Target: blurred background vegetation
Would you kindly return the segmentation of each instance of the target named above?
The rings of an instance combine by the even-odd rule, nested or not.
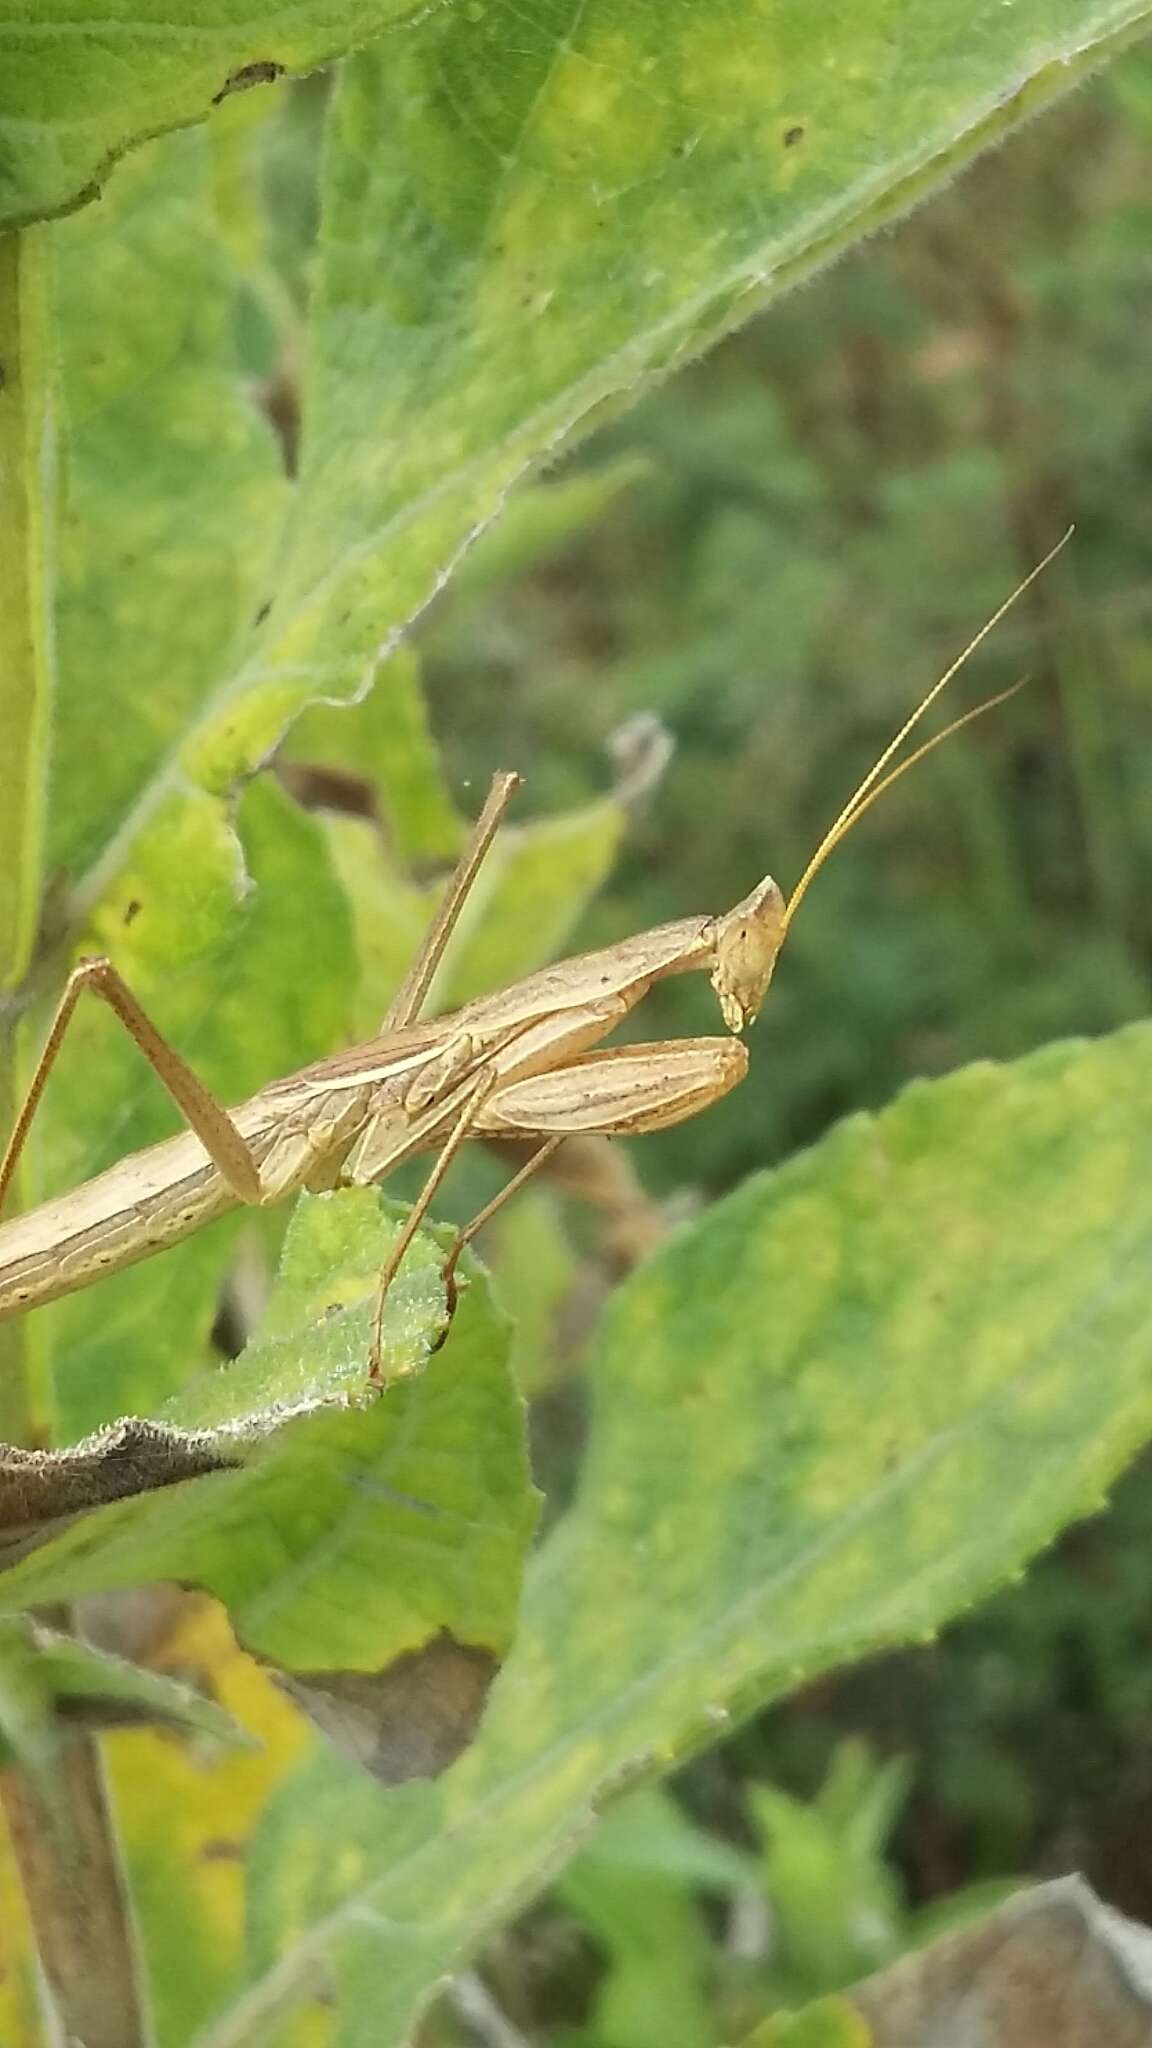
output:
[[[926,206],[587,441],[554,478],[555,520],[541,502],[483,545],[421,633],[432,716],[456,788],[480,791],[493,767],[513,763],[529,776],[524,808],[543,813],[605,790],[610,737],[636,713],[657,713],[676,741],[668,772],[638,808],[616,873],[578,937],[588,945],[690,910],[725,908],[768,867],[789,887],[822,830],[908,709],[1072,519],[1076,540],[975,659],[953,709],[1030,674],[1030,688],[945,749],[873,812],[812,890],[753,1041],[750,1082],[707,1116],[643,1144],[635,1163],[657,1198],[707,1197],[813,1139],[835,1118],[884,1103],[910,1077],[1022,1052],[1056,1035],[1101,1032],[1147,1011],[1152,962],[1152,702],[1149,336],[1152,332],[1152,57],[1138,51]],[[965,1888],[1081,1867],[1108,1900],[1152,1922],[1152,1465],[1130,1472],[1106,1516],[1073,1531],[1026,1579],[934,1645],[882,1659],[768,1712],[680,1775],[673,1806],[641,1802],[499,1949],[431,2025],[433,2038],[545,2038],[624,2048],[722,2040],[775,1987],[790,2003],[859,1974],[913,1938],[917,1914]],[[636,1036],[716,1029],[708,991],[685,980],[656,991]],[[544,1456],[562,1477],[579,1425],[571,1379],[545,1399]],[[522,1220],[521,1269],[548,1267],[536,1224]],[[822,1935],[787,1966],[789,1913]],[[556,1284],[530,1334],[536,1346],[563,1290]]]

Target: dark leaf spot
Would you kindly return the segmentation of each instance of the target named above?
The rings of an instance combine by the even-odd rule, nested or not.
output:
[[[404,1654],[380,1672],[328,1671],[301,1675],[277,1673],[278,1683],[340,1751],[387,1784],[435,1776],[447,1768],[473,1739],[498,1662],[489,1651],[461,1644],[444,1631],[422,1649]]]
[[[233,93],[250,89],[258,85],[273,82],[284,74],[284,66],[272,60],[262,60],[245,65],[229,76],[224,85],[217,94],[213,96],[212,104],[217,105]]]

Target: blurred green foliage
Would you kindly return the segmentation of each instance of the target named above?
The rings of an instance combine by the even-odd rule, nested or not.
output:
[[[555,1890],[559,1909],[547,1940],[539,1913],[523,1929],[524,1952],[545,2005],[577,1983],[588,2008],[583,2022],[548,2035],[568,2048],[718,2048],[719,2042],[739,2039],[765,2014],[797,2010],[884,1968],[912,1949],[991,1910],[1015,1887],[1005,1882],[967,1887],[922,1910],[909,1910],[889,1842],[908,1793],[912,1766],[904,1756],[880,1760],[858,1739],[840,1741],[811,1800],[799,1798],[762,1780],[749,1779],[741,1787],[740,1848],[698,1825],[669,1792],[652,1787],[630,1794],[608,1813],[590,1844],[575,1857]],[[493,1977],[518,2022],[538,2026],[508,1944],[493,1960]],[[551,1947],[551,1974],[540,1968]]]

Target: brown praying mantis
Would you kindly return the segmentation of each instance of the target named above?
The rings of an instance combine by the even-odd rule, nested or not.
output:
[[[437,1159],[381,1271],[373,1323],[370,1374],[379,1378],[384,1298],[452,1160],[466,1139],[495,1136],[539,1142],[526,1165],[457,1237],[444,1268],[452,1305],[456,1263],[466,1242],[569,1135],[641,1135],[686,1119],[718,1100],[746,1076],[749,1054],[737,1035],[756,1019],[797,907],[826,858],[889,786],[944,740],[1015,693],[1020,684],[982,702],[892,767],[896,753],[959,669],[1065,543],[1067,533],[977,633],[902,725],[824,835],[788,899],[769,875],[724,915],[685,917],[550,967],[432,1022],[418,1018],[451,931],[520,778],[498,774],[427,936],[376,1037],[273,1083],[230,1111],[215,1100],[148,1018],[108,958],[82,959],[66,985],[0,1167],[1,1208],[46,1082],[82,990],[101,994],[136,1042],[188,1123],[187,1132],[133,1155],[79,1187],[0,1227],[0,1320],[63,1296],[166,1248],[239,1204],[269,1205],[297,1191],[375,1184],[414,1155],[435,1150]],[[730,1036],[595,1049],[659,981],[675,973],[707,970]]]

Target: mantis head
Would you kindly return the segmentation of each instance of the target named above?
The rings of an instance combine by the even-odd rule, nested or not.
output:
[[[766,876],[748,896],[715,922],[712,937],[715,950],[711,980],[726,1026],[737,1034],[754,1022],[765,997],[786,930],[787,906],[782,892],[772,877]]]
[[[1065,545],[1072,532],[1071,527],[988,620],[911,713],[878,758],[818,844],[790,897],[785,899],[775,880],[766,876],[750,894],[725,915],[715,920],[710,936],[714,952],[711,980],[727,1027],[736,1034],[754,1022],[765,997],[777,959],[798,906],[820,867],[873,803],[909,769],[962,728],[1015,695],[1027,678],[978,704],[914,750],[907,758],[890,767],[893,758],[927,711],[980,644]]]

